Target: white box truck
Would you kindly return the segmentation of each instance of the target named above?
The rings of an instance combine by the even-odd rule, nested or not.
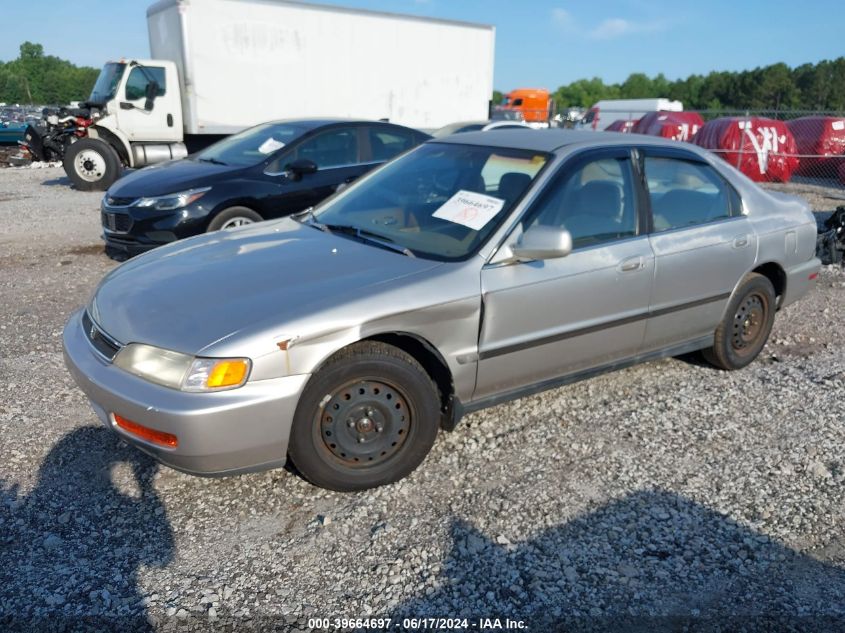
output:
[[[637,99],[601,100],[594,104],[580,121],[580,127],[600,131],[605,129],[617,120],[624,120],[628,121],[641,119],[648,112],[664,111],[683,112],[683,106],[682,102],[665,98],[644,98]]]
[[[104,65],[88,101],[80,109],[46,113],[46,125],[34,128],[23,143],[36,160],[62,159],[67,174],[79,189],[106,190],[125,167],[138,167],[181,157],[223,136],[265,121],[277,119],[335,117],[382,119],[420,129],[433,129],[454,121],[487,118],[493,89],[494,27],[482,25],[281,0],[162,0],[149,7],[147,14],[151,59],[125,59]]]

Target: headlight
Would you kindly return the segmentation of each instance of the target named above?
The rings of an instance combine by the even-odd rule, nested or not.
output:
[[[252,362],[246,358],[232,358],[224,359],[200,358],[152,346],[140,344],[129,344],[118,353],[114,360],[114,364],[128,372],[160,385],[185,391],[196,392],[215,391],[240,387],[247,381]]]
[[[206,187],[204,188],[192,189],[182,192],[154,197],[146,197],[138,199],[133,206],[141,208],[149,208],[159,210],[172,210],[184,207],[194,202],[204,196],[212,187]]]

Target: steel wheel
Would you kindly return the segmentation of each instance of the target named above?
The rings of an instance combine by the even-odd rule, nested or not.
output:
[[[367,489],[397,481],[413,471],[423,460],[434,442],[441,420],[440,397],[433,381],[418,361],[405,351],[379,341],[360,341],[338,351],[314,374],[300,397],[291,427],[287,453],[296,469],[311,482],[330,489],[346,491]]]
[[[740,355],[745,354],[755,346],[764,330],[765,319],[768,309],[768,302],[767,297],[760,293],[755,293],[745,296],[734,316],[731,343],[733,349]]]
[[[106,162],[102,155],[98,152],[91,149],[86,149],[78,153],[75,159],[74,164],[76,172],[81,178],[87,182],[96,182],[101,180],[106,171]]]
[[[322,410],[317,413],[313,428],[320,436],[322,447],[345,466],[351,468],[365,468],[379,465],[388,461],[401,451],[410,431],[413,416],[406,398],[397,387],[376,379],[367,379],[348,384],[328,395],[328,400]]]
[[[774,287],[769,279],[759,273],[750,273],[740,283],[729,302],[723,317],[714,334],[713,346],[702,351],[706,360],[718,367],[728,370],[740,369],[753,361],[764,347],[772,328],[775,314],[776,298]]]

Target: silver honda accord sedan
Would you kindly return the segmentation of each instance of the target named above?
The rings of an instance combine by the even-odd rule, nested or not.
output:
[[[317,207],[284,219],[196,237],[161,248],[119,266],[101,281],[89,304],[71,317],[63,333],[66,364],[105,426],[165,464],[194,474],[225,475],[282,466],[288,459],[311,483],[337,490],[363,489],[399,480],[421,464],[441,428],[451,430],[465,413],[638,362],[700,350],[717,367],[731,371],[750,364],[766,342],[777,311],[810,292],[821,265],[815,257],[816,223],[802,200],[762,190],[723,161],[693,146],[644,136],[563,131],[508,130],[464,134],[426,143],[375,171]]]

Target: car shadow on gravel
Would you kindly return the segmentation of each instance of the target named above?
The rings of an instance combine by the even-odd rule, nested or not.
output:
[[[440,588],[399,605],[392,616],[398,623],[407,617],[446,617],[493,618],[522,620],[529,631],[824,631],[845,630],[845,569],[834,564],[827,564],[771,541],[768,537],[684,497],[664,491],[642,491],[609,503],[593,512],[521,542],[513,535],[486,536],[460,519],[451,524],[452,548],[439,576]],[[832,557],[839,566],[843,563],[841,546]]]
[[[105,428],[84,427],[67,434],[51,449],[40,468],[36,487],[27,495],[19,495],[17,488],[0,484],[0,631],[114,631],[150,631],[155,629],[146,616],[143,598],[136,585],[139,566],[165,566],[173,557],[173,536],[165,511],[152,483],[157,467],[155,462],[138,451],[129,448]]]

